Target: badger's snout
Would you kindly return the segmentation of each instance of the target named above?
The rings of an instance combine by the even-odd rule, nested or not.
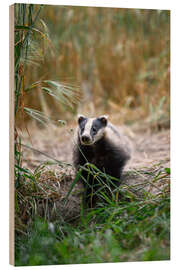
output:
[[[91,137],[87,135],[83,135],[81,138],[81,139],[84,144],[88,144],[91,143]]]

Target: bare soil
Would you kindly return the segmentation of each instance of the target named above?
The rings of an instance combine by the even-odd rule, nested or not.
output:
[[[68,163],[72,163],[73,135],[74,127],[56,127],[52,126],[44,129],[38,129],[35,127],[28,128],[30,135],[26,134],[23,138],[22,142],[32,148],[39,150],[39,152],[23,147],[23,155],[24,165],[31,169],[35,168],[39,164],[49,159],[48,157],[40,153],[41,152],[47,154],[55,159]],[[155,164],[160,163],[165,167],[170,167],[170,129],[165,129],[158,132],[154,132],[149,129],[143,132],[139,131],[133,131],[133,128],[128,128],[123,126],[119,127],[119,131],[123,133],[128,136],[131,142],[133,151],[132,154],[132,158],[126,166],[125,170],[139,169],[140,168],[151,167]]]

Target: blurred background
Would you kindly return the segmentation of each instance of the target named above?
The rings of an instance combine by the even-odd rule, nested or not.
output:
[[[17,3],[15,10],[16,37],[15,41],[18,45],[22,39],[20,33],[24,33],[31,17],[31,27],[37,29],[31,32],[31,38],[28,44],[28,53],[26,57],[26,66],[22,55],[18,63],[17,73],[20,74],[23,65],[23,81],[20,86],[24,89],[21,93],[26,114],[23,118],[27,121],[32,120],[29,116],[36,112],[41,112],[48,117],[55,120],[60,119],[68,121],[74,120],[78,112],[88,115],[110,114],[115,124],[131,124],[140,120],[156,123],[169,123],[170,103],[170,11],[159,10],[83,7],[39,5],[32,5],[31,13],[27,4],[23,9]],[[22,122],[21,112],[17,118],[18,127]],[[18,25],[24,25],[24,29],[18,29]],[[63,85],[62,91],[57,91]]]

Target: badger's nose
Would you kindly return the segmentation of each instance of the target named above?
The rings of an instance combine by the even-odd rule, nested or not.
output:
[[[89,143],[91,139],[90,138],[89,136],[85,135],[83,135],[82,138],[82,142],[85,143]]]

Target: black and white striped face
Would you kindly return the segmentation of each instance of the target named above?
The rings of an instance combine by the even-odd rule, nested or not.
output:
[[[108,117],[104,115],[97,118],[88,118],[82,115],[79,115],[78,117],[79,131],[79,136],[81,143],[81,144],[88,145],[92,145],[103,137],[108,120],[107,121]]]

